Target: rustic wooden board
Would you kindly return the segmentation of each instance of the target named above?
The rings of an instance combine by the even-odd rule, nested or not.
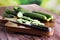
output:
[[[7,33],[6,32],[8,40],[60,40],[60,30],[59,32],[60,28],[60,16],[56,14],[52,14],[55,18],[56,20],[55,19],[56,23],[55,21],[54,29],[55,31],[53,36],[48,38],[49,37],[40,37],[34,36],[24,35],[12,33]],[[5,7],[1,8],[0,9],[0,13],[3,13],[3,10],[7,9],[5,8],[7,7],[3,8]],[[50,12],[45,10],[40,7],[39,9],[41,9],[43,11],[47,12],[51,14],[52,13]],[[3,37],[3,35],[2,34],[2,38],[0,37],[2,39],[7,37]],[[3,34],[5,34],[5,33],[4,31]],[[34,5],[35,7],[35,4]],[[11,7],[10,6],[10,8],[11,8]],[[6,36],[6,35],[5,35],[5,36]]]

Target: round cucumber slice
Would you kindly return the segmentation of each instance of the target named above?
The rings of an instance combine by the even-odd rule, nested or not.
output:
[[[23,16],[23,12],[18,12],[17,17],[19,17],[19,18]]]
[[[29,21],[27,21],[24,23],[30,25],[31,22]]]
[[[24,20],[22,19],[17,19],[17,22],[22,23],[24,23],[22,21]]]

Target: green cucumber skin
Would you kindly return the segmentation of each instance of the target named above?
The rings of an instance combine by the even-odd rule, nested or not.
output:
[[[15,15],[15,17],[17,13],[16,13],[12,10],[8,9],[5,11],[7,15],[8,14]]]
[[[42,13],[44,12],[39,12],[33,11],[36,13],[44,15],[47,17],[48,20],[50,18],[53,19],[51,15],[50,14]]]
[[[17,7],[17,6],[13,8],[16,13],[18,13],[21,9],[21,7]]]
[[[46,20],[47,19],[46,16],[40,14],[32,13],[23,13],[24,16],[30,17],[34,19],[42,20]]]
[[[7,14],[13,14],[13,11],[8,9],[5,11]]]
[[[4,17],[10,18],[14,18],[14,15],[8,14],[6,14],[5,12]]]

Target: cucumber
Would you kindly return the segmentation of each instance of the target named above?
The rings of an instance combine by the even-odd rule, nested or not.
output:
[[[47,17],[47,21],[49,21],[53,19],[53,16],[49,14],[47,14],[43,12],[39,12],[33,11],[35,13],[41,14],[46,16]]]
[[[21,12],[29,12],[29,11],[24,9],[24,8],[17,6],[19,7],[15,7],[13,8],[16,13]]]
[[[14,15],[8,14],[6,14],[5,12],[4,17],[10,18],[14,18]]]
[[[15,15],[16,17],[17,13],[16,13],[12,10],[8,9],[5,11],[7,15],[8,14]]]
[[[13,8],[16,13],[18,13],[21,9],[21,7],[14,6],[16,7]]]
[[[8,14],[13,14],[13,11],[9,9],[8,8],[5,12]]]
[[[47,17],[43,15],[35,13],[23,13],[23,16],[26,16],[34,19],[43,20],[47,20]]]

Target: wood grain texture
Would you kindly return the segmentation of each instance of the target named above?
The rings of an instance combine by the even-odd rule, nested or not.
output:
[[[9,33],[5,31],[7,30],[4,30],[2,26],[0,29],[0,40],[60,40],[60,16],[51,12],[48,11],[34,4],[26,7],[24,6],[26,5],[23,5],[26,9],[30,8],[32,10],[33,9],[34,10],[43,11],[48,13],[54,16],[55,18],[55,22],[56,20],[54,27],[54,35],[50,37],[45,37],[43,36],[39,37],[35,36],[25,35],[14,33]],[[5,7],[1,8],[3,7],[0,8],[0,13],[3,13],[3,10],[7,9],[5,8],[7,7],[3,8]],[[27,7],[28,7],[29,8],[27,8]],[[36,10],[36,8],[37,8],[37,9]],[[1,12],[1,10],[2,10],[2,11]],[[7,34],[7,35],[6,36],[6,34]]]
[[[5,28],[1,26],[0,27],[0,40],[8,40],[8,39],[6,35],[7,35],[5,31]]]

